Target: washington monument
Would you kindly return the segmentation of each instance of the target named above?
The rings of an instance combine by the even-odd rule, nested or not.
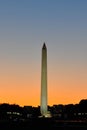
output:
[[[50,113],[48,111],[48,105],[47,92],[47,48],[45,43],[44,42],[42,49],[42,53],[41,66],[41,105],[40,106],[41,116],[45,117],[49,117],[50,115]]]

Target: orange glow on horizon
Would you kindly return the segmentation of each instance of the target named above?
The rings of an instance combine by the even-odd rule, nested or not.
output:
[[[14,104],[18,104],[22,106],[27,105],[32,106],[36,106],[40,105],[40,96],[41,78],[41,74],[39,66],[36,68],[32,67],[32,65],[26,64],[21,65],[21,67],[20,68],[20,64],[11,64],[11,67],[6,65],[6,63],[3,64],[7,66],[2,66],[2,69],[0,73],[0,103],[7,103]],[[86,74],[85,70],[81,70],[81,68],[75,68],[75,67],[72,69],[67,66],[56,66],[56,65],[52,68],[51,67],[53,66],[49,66],[48,71],[48,105],[61,104],[66,104],[73,103],[71,104],[78,103],[82,99],[86,99],[87,97],[87,87]],[[52,69],[54,68],[56,68],[57,69]]]

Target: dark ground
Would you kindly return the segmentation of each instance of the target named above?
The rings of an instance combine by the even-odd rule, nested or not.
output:
[[[78,121],[80,122],[61,121],[57,121],[53,119],[49,118],[34,118],[36,119],[32,119],[25,121],[1,121],[0,124],[0,130],[7,130],[5,129],[12,130],[19,130],[17,129],[26,130],[39,129],[43,130],[43,129],[47,130],[45,129],[51,130],[49,129],[58,130],[87,130],[87,122],[82,122]]]

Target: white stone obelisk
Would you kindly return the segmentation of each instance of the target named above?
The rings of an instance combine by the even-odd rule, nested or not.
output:
[[[45,44],[44,42],[42,49],[42,59],[41,63],[42,61],[41,66],[41,107],[40,105],[41,116],[42,116],[46,117],[48,112],[47,101],[47,49]]]

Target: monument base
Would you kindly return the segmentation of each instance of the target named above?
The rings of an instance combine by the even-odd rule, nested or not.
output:
[[[47,111],[47,113],[43,115],[39,116],[39,118],[51,118],[52,116],[50,112],[51,111]]]

